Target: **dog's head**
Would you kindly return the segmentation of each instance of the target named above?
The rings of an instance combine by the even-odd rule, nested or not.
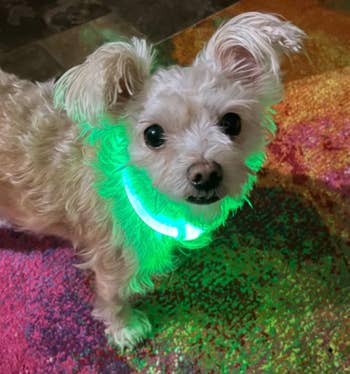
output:
[[[130,43],[118,42],[106,44],[90,55],[84,63],[70,70],[58,81],[56,89],[56,104],[66,109],[68,115],[77,121],[87,121],[98,126],[100,116],[106,114],[124,116],[129,124],[129,131],[131,140],[129,148],[131,162],[147,171],[155,187],[173,199],[186,201],[190,204],[210,206],[225,196],[239,197],[250,174],[255,173],[246,162],[253,155],[263,151],[268,140],[269,129],[264,120],[267,108],[281,99],[280,60],[283,54],[299,52],[304,33],[295,26],[274,16],[260,13],[246,13],[232,19],[217,30],[190,67],[180,67],[160,68],[151,75],[153,56],[152,50],[143,40],[133,39]]]

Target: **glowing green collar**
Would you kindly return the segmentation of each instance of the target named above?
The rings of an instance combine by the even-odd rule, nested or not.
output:
[[[143,203],[141,202],[132,185],[131,180],[128,176],[128,169],[123,169],[122,174],[125,190],[131,205],[141,220],[151,228],[159,233],[182,241],[195,240],[204,232],[204,228],[197,227],[187,222],[182,218],[178,218],[171,222],[170,218],[164,215],[159,215],[153,214],[153,212],[146,209]]]

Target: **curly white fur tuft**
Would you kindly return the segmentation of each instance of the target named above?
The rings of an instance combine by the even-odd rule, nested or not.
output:
[[[108,43],[97,49],[94,53],[87,57],[85,62],[67,71],[58,81],[55,86],[55,90],[54,103],[57,108],[65,109],[69,117],[78,122],[84,121],[88,121],[92,124],[96,124],[99,116],[108,110],[112,110],[115,105],[124,98],[130,97],[139,91],[142,87],[144,82],[149,77],[153,59],[153,53],[152,48],[148,46],[145,40],[132,38],[131,43],[123,42],[118,42]]]

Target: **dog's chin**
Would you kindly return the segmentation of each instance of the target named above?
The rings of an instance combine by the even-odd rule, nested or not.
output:
[[[189,196],[187,199],[188,202],[192,204],[201,205],[209,205],[214,203],[220,200],[220,198],[216,195],[214,195],[209,198],[207,197],[203,197]]]

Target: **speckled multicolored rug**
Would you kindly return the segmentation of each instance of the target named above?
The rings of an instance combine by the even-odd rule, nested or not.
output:
[[[126,373],[130,372],[159,373],[261,373],[342,373],[350,371],[350,53],[350,17],[344,8],[348,6],[345,1],[291,0],[246,0],[177,35],[160,47],[162,61],[188,63],[222,19],[247,10],[264,10],[282,14],[305,30],[309,35],[307,50],[309,57],[293,57],[286,65],[286,89],[284,101],[276,107],[277,139],[270,147],[268,161],[252,196],[253,209],[247,206],[218,233],[212,245],[183,258],[181,267],[169,277],[162,280],[154,293],[137,301],[138,306],[147,312],[154,326],[154,335],[141,346],[123,356],[108,346],[103,333],[103,326],[90,317],[92,294],[90,290],[92,278],[73,267],[72,251],[65,244],[53,239],[37,239],[5,229],[1,230],[0,276],[0,373]]]

